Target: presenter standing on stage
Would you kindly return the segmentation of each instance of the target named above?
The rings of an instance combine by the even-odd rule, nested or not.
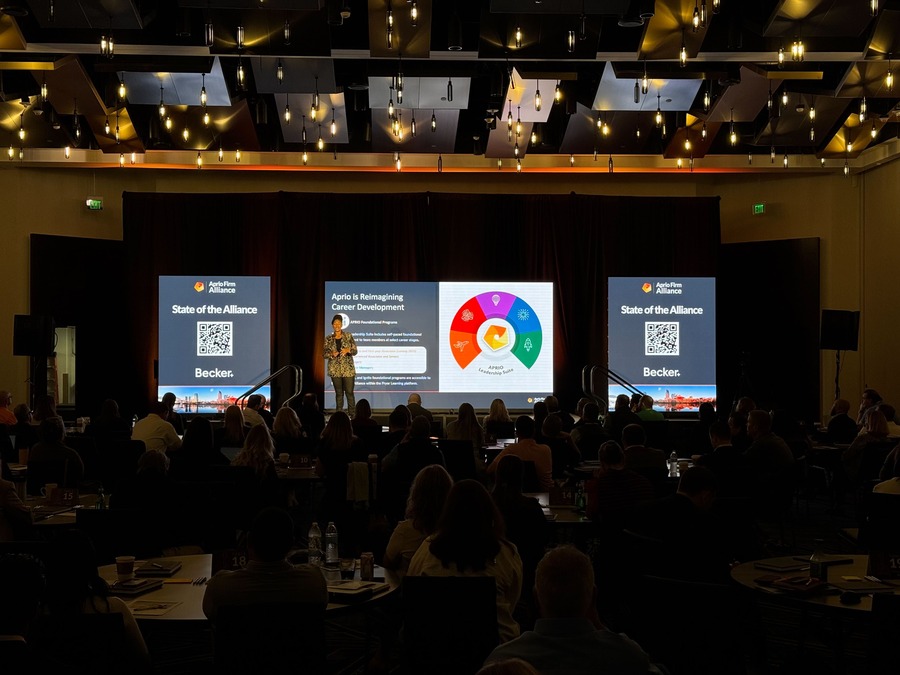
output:
[[[344,395],[346,392],[348,407],[348,413],[351,418],[355,415],[355,403],[354,388],[356,371],[353,357],[357,354],[357,347],[350,333],[342,331],[343,321],[341,315],[335,315],[332,320],[333,333],[325,337],[324,355],[328,362],[328,373],[332,380],[334,386],[336,398],[336,410],[343,410]]]

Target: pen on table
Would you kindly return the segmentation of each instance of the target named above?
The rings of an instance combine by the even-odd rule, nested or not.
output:
[[[184,584],[193,583],[194,580],[190,578],[171,578],[163,580],[163,584]]]
[[[159,569],[163,569],[164,567],[164,566],[158,563],[154,562],[151,561],[151,566],[152,566]]]

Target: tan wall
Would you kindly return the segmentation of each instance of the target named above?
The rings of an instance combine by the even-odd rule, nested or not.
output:
[[[457,173],[409,173],[333,174],[140,169],[134,168],[82,169],[30,168],[0,164],[0,201],[3,205],[0,238],[4,243],[0,280],[3,284],[3,310],[0,314],[0,387],[14,390],[19,401],[26,396],[27,357],[12,357],[13,314],[28,313],[29,273],[28,234],[33,233],[121,239],[121,195],[123,191],[172,192],[340,191],[375,192],[566,193],[677,196],[720,195],[723,243],[805,237],[821,237],[821,307],[837,309],[864,309],[863,351],[847,354],[841,381],[844,394],[855,403],[863,382],[880,389],[885,396],[900,402],[900,384],[884,381],[886,372],[900,373],[900,352],[889,350],[890,301],[896,296],[897,283],[889,278],[888,256],[892,254],[900,237],[896,208],[890,203],[900,168],[895,162],[861,177],[846,178],[838,173],[738,175],[677,172],[665,175],[607,174],[568,174],[516,175],[511,171],[475,174]],[[832,399],[834,368],[832,351],[822,354],[821,396],[826,413]],[[104,212],[87,212],[83,199],[91,194],[105,197]],[[765,216],[751,216],[751,204],[762,201],[768,203]],[[790,340],[790,327],[785,327],[785,339]]]

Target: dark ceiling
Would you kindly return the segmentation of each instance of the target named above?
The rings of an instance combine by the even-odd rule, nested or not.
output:
[[[56,148],[73,145],[117,154],[177,150],[315,151],[321,136],[325,152],[474,154],[499,159],[531,155],[654,155],[668,158],[777,153],[852,160],[867,148],[898,136],[899,83],[892,88],[885,82],[899,44],[900,1],[867,0],[643,0],[271,0],[0,0],[0,143],[11,147]],[[112,35],[115,47],[112,58],[99,54],[100,37]],[[802,62],[790,59],[793,41],[801,40],[806,51]],[[706,25],[692,30],[694,10],[705,15]],[[320,104],[314,122],[310,110],[316,91]],[[392,129],[390,103],[403,131]],[[399,71],[403,76],[403,96],[394,87]],[[388,48],[387,11],[394,17]],[[534,96],[539,88],[544,104],[537,111]],[[207,106],[200,106],[201,86],[208,92]],[[416,27],[410,21],[413,4],[419,13]],[[127,95],[120,99],[117,89],[124,80]],[[779,48],[785,49],[785,63],[778,65]]]

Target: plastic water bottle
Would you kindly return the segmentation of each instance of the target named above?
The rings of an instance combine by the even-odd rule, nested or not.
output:
[[[322,534],[317,522],[314,521],[308,533],[308,563],[319,567],[322,563]]]
[[[339,563],[338,542],[338,531],[333,521],[328,523],[325,536],[325,563]]]
[[[669,476],[678,476],[678,457],[677,452],[673,450],[670,455],[668,460]]]
[[[105,497],[104,491],[102,487],[98,487],[98,492],[96,504],[96,510],[102,510],[106,508]]]

